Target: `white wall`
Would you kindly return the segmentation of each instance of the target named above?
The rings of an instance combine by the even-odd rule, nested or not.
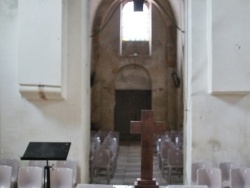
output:
[[[210,11],[211,13],[209,32],[209,37],[212,37],[211,44],[211,62],[209,62],[211,67],[211,71],[210,76],[212,76],[210,86],[211,92],[215,93],[234,94],[250,94],[250,72],[249,68],[244,68],[249,66],[250,58],[249,59],[250,39],[249,33],[250,25],[248,22],[250,6],[250,2],[246,0],[237,1],[235,0],[222,1],[210,0],[209,2],[211,9]]]
[[[209,35],[210,37],[211,16],[213,19],[215,9],[210,12],[211,0],[194,0],[188,3],[190,6],[188,11],[191,15],[188,20],[188,42],[187,46],[189,47],[188,52],[187,66],[191,66],[191,70],[185,73],[191,75],[190,82],[191,88],[189,88],[190,92],[189,99],[190,104],[187,110],[190,110],[190,120],[186,124],[187,128],[191,130],[192,139],[191,162],[203,160],[211,161],[217,167],[219,162],[230,160],[241,162],[249,166],[250,162],[249,158],[250,150],[249,146],[250,142],[250,129],[249,125],[250,121],[250,98],[249,94],[239,95],[231,93],[229,94],[213,95],[209,93],[209,84],[212,78],[214,83],[219,82],[223,79],[230,78],[232,75],[237,76],[246,76],[236,69],[240,68],[243,71],[250,71],[250,64],[244,64],[237,68],[229,66],[226,61],[220,62],[220,67],[214,66],[221,69],[221,73],[226,77],[216,77],[210,75],[209,66],[211,62],[213,64],[219,61],[226,55],[235,64],[244,61],[249,61],[250,58],[245,56],[237,56],[237,59],[233,59],[232,48],[227,42],[216,56],[211,56]],[[243,20],[237,21],[233,19],[228,23],[228,17],[232,17],[241,14],[241,8],[250,4],[245,1],[231,0],[233,1],[221,0],[216,2],[218,7],[228,7],[223,10],[223,15],[220,16],[220,31],[223,31],[223,35],[227,40],[232,41],[231,31],[226,30],[235,24],[240,28],[250,24]],[[237,80],[230,80],[231,89],[237,90],[237,87],[232,87],[239,84]],[[223,42],[222,38],[212,38],[214,44]],[[250,16],[250,12],[243,11],[245,18]],[[246,51],[250,50],[250,46],[244,45]],[[223,90],[228,91],[226,87],[221,89],[223,94]],[[245,36],[245,39],[248,40],[249,36]],[[216,33],[216,28],[212,31]],[[247,79],[243,80],[246,84]],[[187,129],[186,134],[190,131]],[[238,36],[233,36],[237,39]]]
[[[48,0],[42,1],[21,0],[18,5],[18,52],[19,76],[20,92],[25,98],[32,99],[59,99],[66,98],[66,94],[65,90],[66,84],[65,82],[67,74],[66,66],[67,60],[67,15],[68,1],[56,0],[52,1]]]
[[[89,51],[87,50],[89,43],[89,38],[88,27],[83,27],[82,23],[87,24],[88,2],[84,0],[76,0],[68,2],[68,41],[67,64],[67,76],[66,80],[67,84],[66,90],[68,99],[60,101],[51,101],[47,100],[33,101],[22,98],[19,92],[18,79],[18,69],[19,65],[18,54],[18,0],[13,0],[5,1],[1,0],[0,3],[0,93],[0,126],[1,130],[0,141],[1,150],[0,153],[1,157],[21,157],[30,141],[41,141],[48,142],[53,141],[60,142],[71,141],[71,146],[68,157],[78,160],[80,169],[88,169],[89,151],[88,149],[90,124],[89,111],[90,92],[89,85]],[[88,182],[88,170],[81,171],[81,178],[82,182]],[[22,165],[25,164],[25,161],[21,161]]]

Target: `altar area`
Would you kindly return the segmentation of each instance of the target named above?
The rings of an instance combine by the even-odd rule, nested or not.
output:
[[[140,144],[139,142],[137,143],[129,144],[125,145],[125,144],[119,146],[119,155],[117,161],[117,165],[115,173],[113,177],[112,177],[110,181],[110,185],[133,185],[135,181],[140,175],[140,156],[141,158],[140,149]],[[162,176],[160,170],[158,166],[157,156],[154,156],[153,164],[154,168],[153,175],[159,184],[160,185],[167,185],[167,181]],[[94,178],[92,184],[107,184],[107,180],[105,174],[102,175],[104,176],[98,176]]]

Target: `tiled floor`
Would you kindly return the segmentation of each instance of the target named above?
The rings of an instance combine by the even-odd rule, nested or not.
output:
[[[141,148],[140,147],[140,143],[134,143],[132,144],[126,143],[119,145],[119,153],[117,161],[117,167],[114,175],[110,182],[110,184],[115,185],[134,185],[135,180],[140,177],[140,152]],[[154,172],[153,170],[153,176],[159,184],[160,185],[167,185],[167,184],[166,180],[162,177],[160,170],[158,166],[157,156],[155,154],[154,158],[153,165]],[[93,179],[93,184],[107,184],[107,180],[105,176],[98,176]]]

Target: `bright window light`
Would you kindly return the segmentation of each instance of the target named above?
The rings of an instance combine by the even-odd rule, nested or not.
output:
[[[150,15],[148,7],[144,4],[143,7],[143,11],[134,11],[134,7],[133,2],[128,2],[124,7],[122,10],[122,21],[121,19],[122,27],[122,40],[125,41],[149,41],[150,27]]]

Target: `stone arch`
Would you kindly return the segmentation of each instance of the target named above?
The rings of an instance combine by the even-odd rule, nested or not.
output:
[[[114,86],[115,90],[135,90],[133,89],[140,90],[151,90],[152,86],[151,85],[151,79],[149,74],[147,70],[143,67],[139,65],[135,64],[131,64],[123,67],[119,70],[115,78],[114,82]]]

